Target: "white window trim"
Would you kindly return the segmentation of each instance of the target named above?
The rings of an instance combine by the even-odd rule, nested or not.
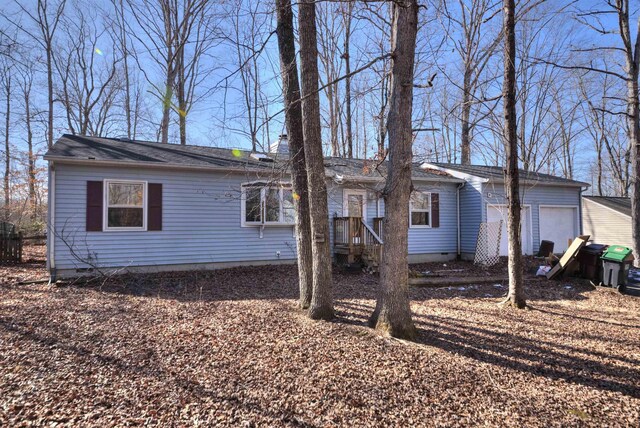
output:
[[[416,190],[412,193],[420,193],[428,196],[428,210],[419,209],[413,210],[413,204],[410,196],[409,207],[409,228],[418,228],[427,229],[432,228],[432,192],[425,192]],[[428,225],[412,225],[412,212],[428,212]]]
[[[148,197],[147,193],[148,185],[148,181],[120,179],[105,179],[103,182],[103,231],[111,232],[134,231],[147,231],[147,212]],[[143,212],[143,227],[108,227],[108,211],[109,207],[108,200],[109,183],[139,184],[143,184],[143,202],[142,206]]]
[[[284,190],[292,190],[291,184],[286,182],[276,183],[268,183],[260,187],[261,222],[246,222],[246,188],[251,187],[255,187],[264,182],[249,182],[241,184],[241,227],[263,227],[282,226],[291,227],[295,226],[295,219],[291,222],[281,221],[284,217],[284,208],[283,204],[284,200]],[[279,217],[280,221],[265,221],[266,207],[265,208],[266,196],[266,190],[270,188],[278,188],[279,206]]]

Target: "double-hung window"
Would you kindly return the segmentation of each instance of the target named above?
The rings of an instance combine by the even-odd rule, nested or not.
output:
[[[251,183],[242,186],[242,223],[244,226],[261,225],[290,225],[294,224],[295,216],[295,211],[293,193],[291,188],[287,185],[275,186],[262,183]]]
[[[104,230],[146,230],[146,199],[147,187],[146,182],[135,181],[105,180],[104,185],[105,204],[104,205],[105,212],[104,219]]]
[[[431,227],[431,193],[426,193],[414,191],[411,195],[410,202],[410,227]]]

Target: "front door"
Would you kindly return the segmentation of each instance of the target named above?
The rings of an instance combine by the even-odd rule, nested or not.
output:
[[[344,189],[343,216],[362,219],[362,221],[366,221],[366,191],[362,190],[354,190]],[[360,220],[349,220],[350,236],[351,244],[358,245],[362,243],[362,237],[363,227]]]
[[[366,191],[360,190],[351,190],[345,189],[344,194],[343,215],[347,217],[359,217],[365,219],[366,217]]]

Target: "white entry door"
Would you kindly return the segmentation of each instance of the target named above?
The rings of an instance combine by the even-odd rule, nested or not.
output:
[[[344,189],[343,212],[343,216],[354,217],[360,217],[366,219],[367,202],[366,197],[366,190],[354,190]]]
[[[572,207],[546,206],[541,206],[539,211],[540,239],[554,242],[554,253],[562,253],[568,249],[569,241],[574,239],[578,234],[578,207]]]
[[[507,216],[507,205],[487,205],[487,222],[496,222],[502,220],[502,228],[500,246],[500,256],[508,256]],[[531,210],[530,206],[523,206],[521,213],[521,233],[523,254],[532,255],[531,218]]]

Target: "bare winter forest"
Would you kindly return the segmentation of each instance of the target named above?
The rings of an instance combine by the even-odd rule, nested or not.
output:
[[[17,222],[37,221],[34,228],[40,227],[46,191],[44,164],[39,158],[62,132],[190,144],[263,149],[285,129],[276,29],[276,6],[273,1],[135,0],[35,0],[5,2],[0,20],[0,58],[2,101],[3,212]],[[629,117],[629,83],[638,60],[637,29],[638,5],[631,1],[522,1],[516,5],[516,99],[518,158],[523,169],[552,173],[593,183],[590,191],[597,195],[629,195],[633,178],[631,124]],[[501,3],[486,0],[426,1],[419,4],[415,57],[412,123],[413,153],[422,159],[450,162],[504,164],[505,150],[502,142],[503,30]],[[325,155],[371,158],[381,155],[387,146],[387,118],[390,106],[392,54],[391,50],[392,14],[390,2],[350,2],[316,1],[321,135]]]
[[[548,251],[539,258],[523,257],[522,185],[537,185],[540,172],[570,179],[579,205],[582,194],[630,197],[630,226],[636,265],[640,264],[640,3],[630,0],[392,0],[388,1],[282,0],[9,0],[0,5],[0,97],[3,179],[0,218],[8,240],[22,242],[24,230],[36,244],[46,232],[48,248],[27,245],[24,256],[0,268],[0,424],[274,426],[388,426],[455,425],[530,426],[636,426],[639,415],[638,299],[599,291],[584,278],[564,277],[563,282],[535,279],[536,267],[566,270],[589,237],[571,235],[564,261]],[[46,192],[59,160],[48,153],[49,171],[42,157],[48,149],[64,151],[63,134],[112,138],[130,158],[148,168],[158,167],[130,148],[136,144],[166,152],[169,144],[243,148],[253,153],[227,150],[230,163],[245,155],[275,165],[249,186],[262,217],[251,220],[261,240],[268,213],[277,214],[272,226],[291,228],[296,247],[291,260],[265,259],[247,259],[243,267],[194,265],[193,272],[152,274],[153,268],[172,266],[176,245],[144,274],[133,274],[115,261],[101,270],[95,256],[106,246],[121,252],[126,237],[136,254],[175,244],[167,233],[180,212],[199,209],[191,200],[178,198],[163,211],[162,183],[83,179],[75,190]],[[413,170],[426,171],[417,161],[497,166],[504,197],[505,216],[508,258],[495,257],[493,268],[462,261],[460,191],[468,181],[450,179],[452,208],[445,213],[458,252],[437,250],[438,262],[409,268],[409,232],[415,212],[424,219],[423,230],[440,228],[440,194],[416,199]],[[360,197],[358,217],[347,215],[350,252],[355,226],[361,228],[357,246],[375,248],[375,269],[353,274],[351,259],[338,270],[335,243],[337,214],[328,212],[326,157],[368,159],[364,168],[378,170],[376,203],[385,202],[379,237],[364,221],[365,194]],[[64,238],[58,206],[74,212],[83,236],[101,236],[84,260]],[[445,268],[470,287],[410,288],[410,276]],[[93,277],[56,279],[55,245],[70,247],[74,271]],[[289,137],[286,157],[259,155],[284,133]],[[615,259],[625,279],[607,284],[618,288],[634,277],[631,257]],[[110,197],[111,184],[134,191],[133,203]],[[116,215],[134,213],[139,222],[111,224],[111,208]],[[247,189],[235,202],[246,226]],[[108,153],[113,147],[99,139],[64,137],[88,141]],[[92,153],[69,157],[68,163],[96,161]],[[297,267],[263,266],[271,261],[297,263]],[[155,241],[136,240],[136,231],[159,238]],[[435,182],[445,181],[446,169],[435,170]],[[116,172],[124,169],[115,156],[110,163]],[[217,234],[204,250],[220,243]],[[283,223],[285,209],[296,213]],[[496,273],[496,283],[480,285]],[[291,204],[284,207],[286,186]]]

